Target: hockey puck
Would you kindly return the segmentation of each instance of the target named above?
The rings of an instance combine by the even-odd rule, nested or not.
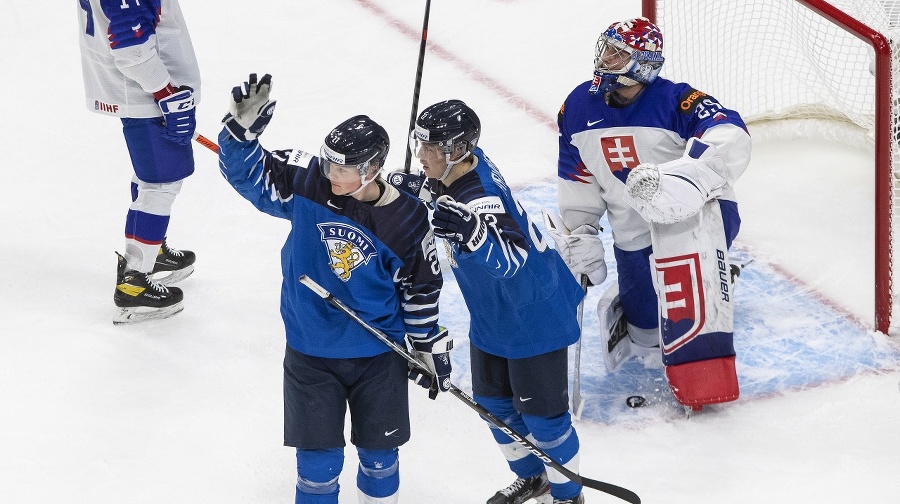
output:
[[[633,395],[635,396],[630,396],[626,399],[626,403],[628,407],[633,408],[638,408],[644,406],[646,401],[644,397],[637,395]]]

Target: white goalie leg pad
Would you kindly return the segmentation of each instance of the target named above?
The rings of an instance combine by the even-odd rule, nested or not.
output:
[[[643,218],[649,222],[668,224],[679,222],[697,214],[707,201],[720,195],[720,189],[725,186],[726,181],[721,174],[725,169],[724,161],[716,156],[716,148],[695,138],[691,138],[686,145],[685,155],[678,159],[657,165],[648,163],[640,164],[630,172],[626,184],[624,196],[626,203],[639,212]]]
[[[601,349],[603,353],[605,367],[608,373],[615,373],[620,369],[623,363],[634,357],[644,357],[660,354],[660,337],[658,328],[647,329],[639,328],[626,321],[619,297],[618,283],[614,283],[605,292],[598,302],[597,310],[602,334]]]
[[[604,355],[604,363],[608,373],[615,373],[621,366],[625,362],[632,357],[632,350],[628,330],[619,296],[618,282],[614,282],[603,294],[598,303],[597,309],[602,335],[601,349]]]
[[[651,238],[654,252],[651,263],[654,271],[654,283],[659,299],[663,361],[675,397],[684,405],[699,406],[738,399],[738,384],[734,364],[733,329],[733,305],[728,257],[719,202],[713,199],[695,216],[674,224],[651,223]]]

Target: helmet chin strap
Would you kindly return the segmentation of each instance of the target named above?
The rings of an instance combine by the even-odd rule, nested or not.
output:
[[[447,166],[441,177],[438,178],[439,181],[443,182],[450,173],[453,167],[469,157],[471,155],[471,151],[467,150],[464,154],[460,156],[457,160],[453,161],[450,160],[450,153],[445,154],[445,158]]]
[[[375,180],[378,176],[382,169],[380,166],[379,169],[373,173],[371,178],[367,180],[361,176],[360,179],[361,184],[359,188],[344,195],[344,196],[348,196],[352,197],[356,195],[362,191],[366,186]]]

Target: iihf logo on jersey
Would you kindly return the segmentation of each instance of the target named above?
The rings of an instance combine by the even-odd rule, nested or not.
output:
[[[377,254],[376,247],[367,235],[355,227],[341,223],[321,223],[317,225],[320,231],[322,241],[327,250],[331,269],[341,280],[348,281],[351,276],[351,272],[359,266],[368,263],[370,259]]]
[[[670,354],[696,337],[704,326],[706,310],[701,277],[700,259],[697,253],[687,255],[656,259],[657,284],[663,293],[664,299],[660,311],[660,323],[664,355]]]

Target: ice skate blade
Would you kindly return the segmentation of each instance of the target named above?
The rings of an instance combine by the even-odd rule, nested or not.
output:
[[[169,286],[179,282],[189,277],[194,271],[194,265],[190,265],[179,270],[169,271],[161,271],[151,274],[151,279],[156,282],[164,286]]]
[[[135,307],[119,308],[116,314],[113,318],[113,325],[122,325],[133,324],[151,320],[156,320],[165,319],[173,316],[183,310],[183,303],[181,302],[163,308]]]
[[[533,498],[526,502],[537,504],[552,504],[553,498],[551,494],[548,492],[540,496]]]

